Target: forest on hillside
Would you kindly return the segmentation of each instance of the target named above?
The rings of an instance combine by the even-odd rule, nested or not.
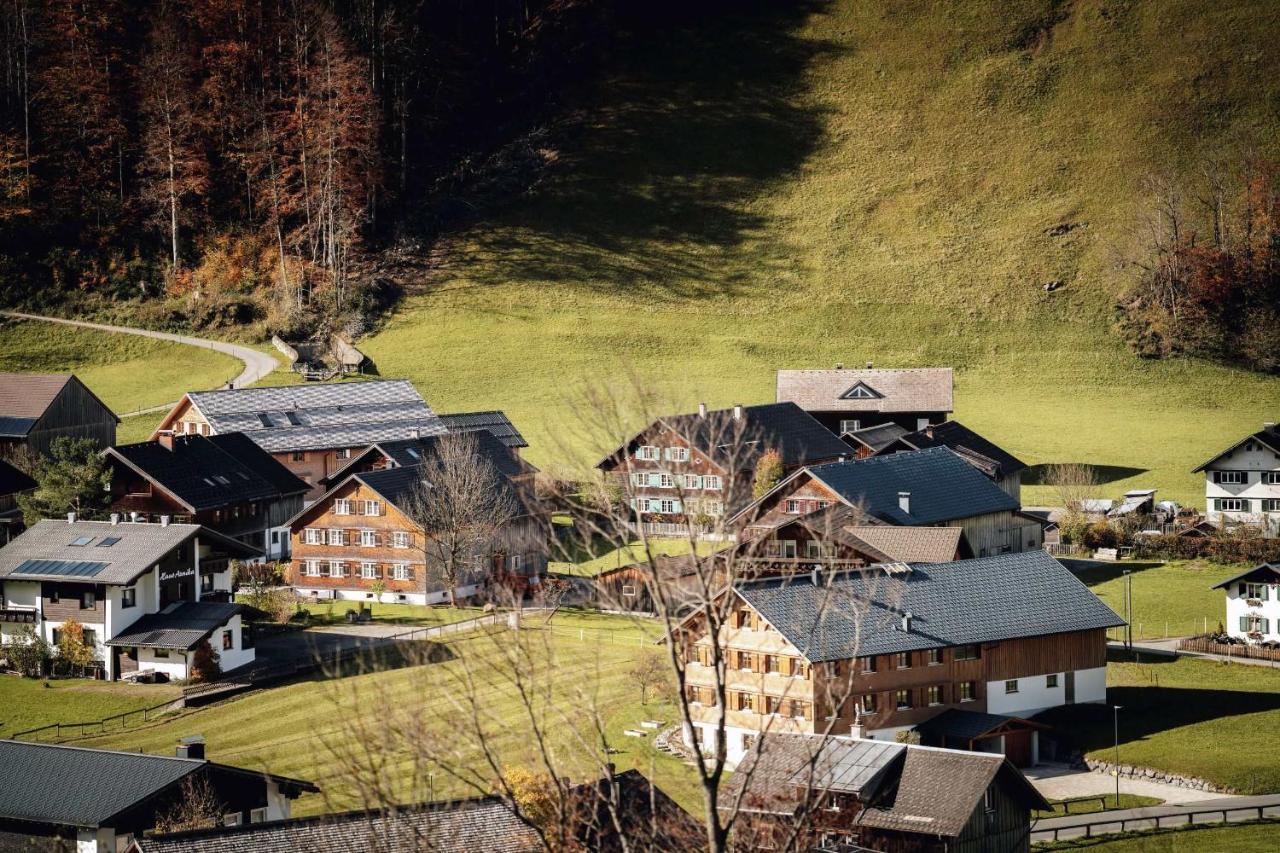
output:
[[[6,303],[152,301],[168,313],[146,319],[154,325],[209,325],[262,321],[271,331],[307,331],[322,323],[352,323],[378,297],[361,266],[375,248],[429,229],[449,217],[462,185],[520,181],[542,155],[530,131],[567,80],[591,67],[602,40],[604,8],[595,0],[3,0],[0,9],[0,264]]]

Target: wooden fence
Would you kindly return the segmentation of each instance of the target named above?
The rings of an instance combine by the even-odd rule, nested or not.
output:
[[[1155,814],[1147,816],[1116,817],[1106,818],[1106,812],[1098,813],[1098,820],[1047,828],[1031,828],[1032,841],[1057,841],[1082,837],[1087,838],[1131,831],[1168,829],[1193,825],[1239,823],[1256,820],[1271,823],[1278,805],[1261,804],[1245,806],[1181,811],[1165,814]],[[1201,820],[1195,818],[1209,815],[1220,817],[1219,821]],[[1109,827],[1103,831],[1094,831],[1099,827]],[[1065,839],[1060,839],[1060,835],[1068,833]]]
[[[1280,662],[1280,649],[1272,649],[1251,645],[1219,643],[1206,636],[1196,636],[1182,639],[1178,644],[1178,649],[1182,651],[1215,654],[1219,655]]]

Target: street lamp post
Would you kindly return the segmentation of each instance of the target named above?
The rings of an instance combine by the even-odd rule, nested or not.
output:
[[[1118,712],[1124,707],[1116,704],[1113,709],[1114,743],[1114,761],[1115,787],[1116,803],[1115,808],[1120,809],[1120,778],[1118,726]]]

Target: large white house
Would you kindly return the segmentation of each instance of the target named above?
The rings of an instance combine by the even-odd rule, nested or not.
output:
[[[1226,593],[1226,614],[1225,629],[1230,636],[1252,642],[1280,642],[1280,568],[1272,564],[1262,564],[1215,585],[1214,589],[1224,589]]]
[[[94,650],[94,661],[108,680],[149,670],[174,679],[190,677],[192,653],[206,639],[218,654],[223,671],[254,661],[255,652],[242,624],[242,606],[230,602],[231,558],[252,559],[262,552],[200,525],[160,523],[79,520],[71,513],[66,520],[42,520],[0,550],[0,635],[9,643],[25,625],[32,625],[47,642],[56,646],[64,623],[79,622]]]
[[[1245,437],[1194,470],[1206,474],[1206,518],[1216,525],[1229,527],[1244,524],[1259,525],[1268,536],[1280,535],[1280,432],[1275,423],[1267,422],[1261,430]]]

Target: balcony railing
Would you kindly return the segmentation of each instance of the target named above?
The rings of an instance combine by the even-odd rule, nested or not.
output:
[[[33,624],[37,621],[38,613],[36,607],[27,607],[13,606],[15,607],[0,608],[0,622],[13,623],[24,623]]]

